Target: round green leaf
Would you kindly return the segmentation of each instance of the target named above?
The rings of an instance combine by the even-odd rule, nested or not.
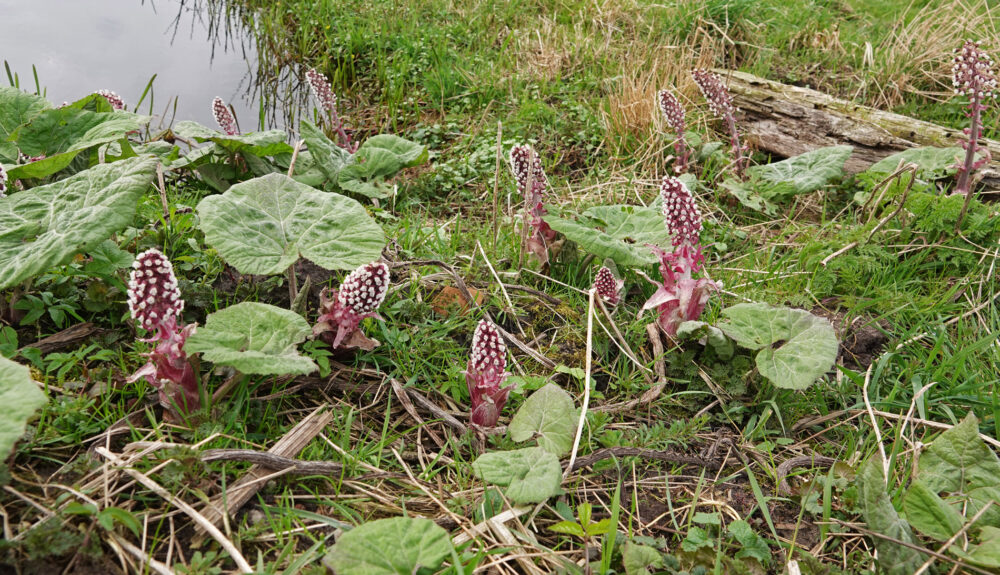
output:
[[[752,350],[761,349],[756,358],[756,365],[761,374],[777,387],[789,389],[805,389],[834,366],[839,346],[833,326],[825,319],[813,315],[803,310],[770,306],[764,303],[736,304],[722,311],[725,322],[718,324],[719,328],[741,346]]]
[[[251,302],[243,302],[208,315],[205,326],[199,328],[189,337],[184,346],[186,353],[202,353],[204,358],[216,364],[230,366],[246,374],[306,374],[319,369],[312,360],[299,354],[297,346],[311,334],[311,328],[304,318],[292,311],[266,304]]]
[[[379,226],[367,213],[360,203],[339,194],[323,192],[280,174],[271,174],[234,185],[223,194],[206,197],[199,203],[197,210],[207,242],[219,251],[226,261],[244,274],[275,274],[283,272],[301,256],[325,268],[348,270],[378,259],[385,244],[384,234]]]
[[[50,103],[43,97],[24,92],[14,87],[0,87],[0,161],[12,164],[16,162],[18,157],[18,146],[9,140],[10,135],[21,126],[29,122],[41,112],[51,107]]]
[[[557,385],[550,383],[533,393],[524,403],[513,418],[508,428],[511,439],[517,442],[527,441],[537,436],[539,446],[552,454],[559,456],[569,452],[575,436],[577,411],[570,395]]]
[[[780,191],[775,191],[767,199],[778,199],[813,192],[843,176],[845,163],[853,152],[853,146],[841,145],[821,148],[778,162],[753,167],[749,169],[751,176],[775,184],[782,184]]]
[[[131,223],[139,200],[148,188],[155,174],[156,158],[145,156],[97,166],[57,182],[0,198],[0,290],[17,284],[52,267],[66,263],[76,254],[92,248]]]
[[[552,228],[600,259],[610,258],[621,267],[643,267],[657,262],[658,258],[654,255],[646,244],[670,245],[670,234],[664,223],[663,217],[658,208],[626,205],[593,206],[575,219],[564,218],[550,213],[543,218]]]
[[[561,493],[561,469],[557,456],[540,447],[531,447],[518,450],[486,453],[478,457],[472,464],[474,474],[485,481],[507,487],[506,496],[516,504],[536,503],[544,501],[550,497]]]
[[[10,454],[16,442],[24,433],[26,423],[33,413],[47,402],[46,396],[31,379],[29,368],[0,356],[0,402],[4,407],[3,415],[0,419],[0,466]]]
[[[345,533],[341,536],[325,559],[325,563],[339,575],[411,575],[421,569],[436,570],[452,551],[451,541],[447,532],[432,521],[424,518],[396,517],[368,522]]]

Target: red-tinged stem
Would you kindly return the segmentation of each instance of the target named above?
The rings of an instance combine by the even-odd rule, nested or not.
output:
[[[690,154],[690,152],[687,147],[683,130],[679,130],[677,134],[677,139],[674,145],[677,161],[675,165],[675,171],[679,173],[686,171]]]
[[[972,196],[970,181],[971,181],[971,173],[974,168],[975,158],[978,146],[981,118],[981,111],[980,98],[978,95],[973,98],[971,106],[971,123],[964,164],[961,171],[954,194],[965,194],[965,199],[962,208],[955,225],[955,234],[959,233],[970,203]]]
[[[745,165],[746,161],[743,155],[743,150],[740,142],[735,119],[730,113],[726,119],[728,129],[730,133],[732,150],[734,157],[734,165],[736,174],[740,179],[744,179],[745,175]]]
[[[352,142],[350,137],[344,128],[343,122],[335,109],[330,109],[329,111],[333,125],[334,125],[340,140],[339,145],[353,154],[357,149]]]

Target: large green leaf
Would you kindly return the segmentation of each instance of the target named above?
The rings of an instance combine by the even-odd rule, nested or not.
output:
[[[132,223],[138,202],[154,178],[156,162],[155,158],[144,156],[98,166],[49,185],[38,187],[0,199],[0,290],[17,284],[52,267],[66,263],[75,255],[91,248]]]
[[[340,170],[355,160],[352,154],[334,143],[316,126],[307,120],[303,120],[300,125],[300,133],[307,146],[310,156],[311,165],[321,172],[329,183],[337,184]]]
[[[971,412],[961,423],[939,435],[924,452],[919,459],[916,478],[934,493],[944,494],[944,499],[964,509],[966,517],[971,517],[990,501],[1000,501],[1000,460],[978,435],[978,420]],[[1000,527],[1000,510],[994,504],[981,518],[977,524]]]
[[[777,387],[791,389],[805,389],[833,367],[837,357],[838,347],[835,331],[829,321],[802,310],[772,306],[760,303],[736,304],[722,311],[725,321],[717,325],[721,330],[743,347],[753,350],[761,349],[756,358],[757,370]]]
[[[665,246],[670,244],[670,234],[665,225],[663,217],[657,206],[609,205],[592,207],[574,219],[565,218],[551,214],[544,216],[544,220],[554,229],[599,259],[609,258],[622,267],[643,267],[659,261],[646,244]]]
[[[271,305],[253,302],[244,302],[210,314],[204,327],[200,327],[186,341],[184,350],[189,353],[202,353],[204,358],[218,365],[227,365],[247,374],[307,374],[318,369],[317,365],[310,359],[298,353],[297,345],[305,340],[312,332],[310,325],[297,313]]]
[[[366,140],[354,155],[354,162],[341,168],[338,176],[339,184],[343,189],[374,198],[387,197],[393,190],[384,182],[400,171],[426,162],[429,154],[425,146],[394,135],[377,135]]]
[[[40,113],[52,106],[45,98],[27,93],[13,87],[0,87],[0,162],[12,164],[18,160],[18,149],[15,143],[8,141],[9,137],[21,126],[27,123]]]
[[[964,155],[964,150],[958,147],[939,148],[935,147],[916,147],[889,156],[870,166],[866,171],[874,175],[884,176],[895,172],[900,164],[915,163],[919,168],[918,172],[921,176],[933,179],[939,179],[956,173],[959,159]]]
[[[224,194],[206,197],[199,203],[197,210],[207,242],[218,250],[224,259],[243,274],[275,274],[283,272],[300,257],[306,257],[316,264],[329,269],[352,269],[379,258],[385,243],[383,231],[358,202],[339,194],[323,192],[295,181],[282,174],[271,174],[234,185]]]
[[[4,405],[3,414],[0,418],[0,467],[5,467],[4,462],[10,454],[17,440],[24,434],[26,422],[38,408],[42,407],[47,401],[46,396],[32,380],[28,368],[10,360],[0,356],[0,404]]]
[[[885,481],[880,462],[873,456],[862,466],[857,478],[860,503],[862,515],[870,530],[906,544],[917,544],[908,523],[898,515],[887,493]],[[923,556],[919,551],[883,538],[872,538],[878,552],[880,568],[889,575],[912,575],[923,562]]]
[[[526,441],[537,437],[539,446],[553,454],[559,456],[569,452],[575,438],[577,411],[569,394],[559,386],[551,383],[534,392],[523,404],[513,418],[508,428],[512,440],[518,442]]]
[[[19,128],[10,136],[25,155],[32,156],[45,155],[44,159],[14,167],[9,172],[10,179],[42,178],[55,173],[69,165],[79,153],[92,147],[110,143],[125,138],[128,132],[139,130],[151,118],[125,112],[103,113],[66,107],[46,110],[34,117],[31,122]]]
[[[976,565],[989,568],[1000,568],[1000,528],[989,526],[985,526],[982,530],[979,545],[972,545],[967,551],[962,549],[957,545],[953,545],[949,550],[958,557]]]
[[[485,481],[498,485],[507,487],[506,496],[516,504],[538,503],[546,500],[550,497],[561,493],[561,469],[557,456],[539,446],[510,451],[489,452],[479,456],[472,464],[474,474]]]
[[[630,541],[625,544],[623,555],[623,564],[626,575],[649,575],[664,566],[662,554],[656,549],[652,547],[634,544]]]
[[[817,149],[779,162],[752,167],[748,170],[751,176],[777,185],[769,193],[763,194],[766,199],[777,199],[815,191],[843,176],[845,163],[853,151],[853,146],[842,145]]]
[[[238,152],[251,154],[259,157],[283,154],[291,154],[294,150],[287,142],[287,134],[281,130],[273,130],[235,135],[230,136],[192,121],[181,121],[173,128],[173,132],[182,138],[195,140],[199,142],[213,142],[218,146],[232,153]]]
[[[339,575],[410,575],[420,572],[436,570],[453,549],[447,531],[426,518],[394,517],[369,522],[343,533],[325,559],[325,563]]]
[[[948,504],[922,481],[916,480],[911,485],[903,499],[903,508],[907,521],[920,532],[939,541],[946,541],[961,528],[964,522],[961,514],[953,507]]]

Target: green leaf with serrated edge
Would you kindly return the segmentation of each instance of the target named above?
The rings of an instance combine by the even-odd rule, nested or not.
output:
[[[734,305],[722,311],[724,320],[716,326],[741,346],[753,350],[761,349],[756,358],[756,365],[761,374],[779,388],[792,389],[805,389],[833,367],[836,360],[839,345],[833,327],[829,321],[802,310],[772,306],[760,303]],[[781,343],[776,349],[773,345]]]
[[[124,138],[127,133],[139,129],[150,121],[149,117],[123,112],[111,114],[68,108],[44,110],[33,118],[30,123],[20,127],[11,135],[22,152],[29,156],[45,155],[44,159],[14,167],[8,173],[9,179],[42,178],[55,173],[68,166],[79,153],[95,146],[111,143]]]
[[[342,195],[320,191],[300,183],[282,174],[271,174],[234,185],[223,194],[207,197],[199,203],[197,210],[207,242],[231,265],[243,274],[275,274],[283,272],[301,256],[324,268],[348,270],[378,259],[386,241],[381,228],[367,213],[361,204]]]
[[[550,497],[561,493],[561,469],[557,456],[539,447],[531,447],[518,450],[486,453],[478,457],[472,464],[474,474],[482,480],[498,485],[507,487],[505,495],[516,504],[538,503],[546,500]]]
[[[740,549],[736,554],[736,558],[742,558],[749,557],[757,560],[762,564],[767,564],[771,557],[771,552],[765,540],[753,531],[752,527],[744,520],[736,520],[727,525],[727,531],[740,543]]]
[[[610,258],[620,267],[644,267],[659,261],[646,244],[665,246],[670,245],[671,236],[664,224],[663,216],[656,206],[609,205],[592,207],[573,219],[551,214],[542,217],[552,228],[580,246],[584,250],[600,259]]]
[[[577,411],[569,394],[557,385],[550,383],[535,392],[527,398],[513,418],[508,427],[511,439],[516,442],[528,441],[537,435],[538,446],[558,456],[570,452],[575,435]]]
[[[244,302],[210,314],[207,318],[205,326],[197,328],[194,334],[187,339],[183,349],[188,353],[202,353],[203,358],[219,365],[228,365],[246,374],[307,374],[319,369],[311,359],[299,354],[297,346],[312,333],[311,327],[304,318],[292,311],[267,304],[251,302]]]
[[[369,522],[354,528],[340,536],[330,552],[326,555],[324,563],[339,575],[411,575],[424,570],[435,571],[452,551],[452,545],[448,532],[427,518],[394,517]]]
[[[561,521],[548,527],[548,529],[554,532],[582,538],[586,535],[580,524],[574,521]]]
[[[903,511],[907,520],[912,526],[923,534],[939,541],[946,541],[962,527],[964,521],[959,511],[947,503],[920,480],[915,480],[903,497]]]
[[[949,551],[959,558],[979,566],[989,568],[1000,568],[1000,529],[992,526],[984,526],[980,533],[980,544],[971,546],[968,550],[963,550],[957,545],[952,546]]]
[[[704,528],[693,526],[688,529],[687,535],[681,543],[681,548],[687,552],[695,552],[699,549],[705,547],[714,547],[714,540]]]
[[[294,149],[286,142],[288,136],[283,130],[273,130],[235,135],[230,136],[192,121],[183,121],[176,124],[172,131],[177,135],[188,140],[192,139],[201,142],[213,142],[218,146],[230,152],[248,153],[259,157],[293,153]]]
[[[404,169],[426,162],[428,153],[424,146],[394,135],[377,135],[365,141],[354,155],[354,162],[342,168],[338,177],[340,188],[370,197],[377,198],[387,197],[393,191],[384,181]]]
[[[869,529],[876,532],[907,544],[917,544],[908,523],[898,515],[886,491],[885,480],[881,465],[876,457],[871,457],[861,468],[857,477],[857,482],[862,515]],[[890,575],[912,575],[919,567],[923,561],[923,555],[915,549],[901,545],[887,539],[873,537],[872,539],[878,552],[880,567]]]
[[[928,446],[919,459],[916,477],[932,491],[939,494],[944,493],[946,501],[957,500],[966,504],[965,515],[971,517],[990,501],[1000,501],[1000,460],[979,436],[978,419],[971,412],[960,424],[942,433]],[[994,503],[976,524],[1000,527],[1000,509]]]
[[[156,159],[146,156],[100,165],[57,182],[0,198],[0,289],[10,287],[51,268],[68,262],[78,253],[88,250],[132,223],[137,204],[154,178]]]
[[[623,553],[623,563],[626,575],[649,575],[655,570],[664,568],[664,564],[662,554],[655,548],[642,545],[638,545],[628,541],[625,545]]]
[[[300,125],[300,134],[306,145],[311,156],[307,163],[323,174],[328,182],[337,183],[340,170],[355,160],[351,153],[334,143],[316,126],[307,120],[303,120]],[[297,181],[300,176],[296,175]]]
[[[786,198],[795,195],[813,192],[842,177],[844,173],[844,166],[853,151],[853,146],[842,145],[820,148],[779,162],[751,167],[748,172],[752,177],[776,184],[784,184],[780,190],[772,189],[771,193],[764,195],[768,199]]]
[[[0,356],[0,405],[4,406],[3,415],[0,419],[0,467],[6,468],[5,463],[15,444],[24,433],[26,424],[35,411],[46,404],[48,398],[33,381],[28,368],[13,361]]]
[[[735,353],[735,347],[732,340],[727,337],[721,329],[701,321],[695,320],[690,320],[681,323],[678,327],[676,336],[678,340],[699,340],[705,337],[705,343],[706,347],[712,348],[719,359],[724,360],[731,359]]]
[[[866,173],[885,176],[896,171],[900,164],[914,163],[919,167],[918,174],[923,177],[934,179],[942,178],[956,173],[959,160],[965,154],[964,150],[958,147],[939,148],[935,147],[919,147],[908,149],[884,158],[867,169]]]
[[[9,137],[20,127],[29,122],[40,113],[45,110],[51,108],[51,104],[43,97],[26,93],[15,87],[0,87],[0,162],[7,164],[14,164],[18,158],[18,148],[16,143],[9,141]]]

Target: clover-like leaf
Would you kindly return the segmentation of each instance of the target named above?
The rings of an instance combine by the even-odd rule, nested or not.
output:
[[[29,122],[44,110],[51,108],[51,104],[43,97],[24,92],[14,87],[0,87],[0,162],[12,164],[18,160],[18,146],[13,142],[9,141],[9,137],[21,126]]]
[[[777,387],[789,389],[805,389],[834,366],[839,346],[833,326],[828,321],[802,310],[772,306],[760,303],[734,305],[721,312],[726,321],[719,323],[717,327],[743,347],[753,350],[761,349],[756,358],[756,365],[761,374]]]
[[[592,207],[573,219],[552,214],[543,217],[546,223],[598,259],[610,258],[620,267],[643,267],[660,261],[645,244],[665,246],[670,244],[671,235],[664,224],[663,217],[657,206],[609,205]]]
[[[270,174],[234,185],[223,194],[206,197],[199,203],[197,210],[207,242],[219,251],[226,261],[244,274],[276,274],[284,271],[301,256],[325,268],[347,270],[378,259],[385,244],[384,235],[380,227],[357,201],[338,194],[320,191],[280,174]]]
[[[246,374],[307,374],[319,368],[310,358],[298,354],[297,345],[305,340],[312,332],[311,327],[302,316],[289,310],[266,304],[251,302],[244,302],[210,314],[204,327],[200,327],[185,341],[184,350],[188,353],[201,353],[204,358],[216,364],[230,366]]]
[[[479,456],[472,464],[474,474],[485,481],[498,485],[507,487],[505,494],[512,501],[519,504],[538,503],[546,500],[550,497],[561,493],[561,468],[557,456],[540,447],[531,447],[510,451],[490,452]]]
[[[15,140],[20,151],[29,156],[45,155],[43,159],[11,168],[8,174],[10,179],[41,178],[54,174],[69,165],[79,153],[95,146],[106,144],[125,138],[128,132],[140,129],[151,118],[126,112],[104,113],[66,107],[42,111],[27,124],[19,127],[9,138]]]
[[[426,569],[435,571],[452,551],[452,545],[447,531],[428,519],[407,517],[394,517],[368,522],[353,529],[340,536],[333,548],[327,555],[324,562],[339,575],[411,575]]]
[[[774,163],[751,167],[748,171],[752,177],[774,184],[783,184],[764,197],[767,199],[778,199],[813,192],[842,177],[844,172],[844,166],[853,151],[853,146],[841,145],[821,148]]]
[[[10,454],[17,440],[24,434],[26,423],[33,413],[47,402],[47,397],[34,382],[27,367],[0,356],[0,404],[4,405],[3,414],[0,418],[0,467],[5,467],[4,462]]]
[[[97,166],[57,182],[0,198],[0,290],[17,284],[52,267],[66,263],[76,254],[88,250],[132,223],[138,202],[154,178],[156,160],[148,155]]]
[[[521,406],[508,427],[511,439],[517,442],[527,441],[537,436],[538,446],[557,456],[570,452],[575,436],[577,412],[572,399],[568,393],[557,385],[550,383],[534,392]]]
[[[365,141],[354,155],[354,162],[343,167],[339,173],[339,184],[343,189],[374,198],[388,197],[392,190],[385,184],[385,180],[393,176],[403,169],[425,163],[429,154],[424,146],[397,136],[384,134],[374,136]]]
[[[281,130],[272,130],[235,135],[227,135],[221,132],[206,127],[196,122],[190,121],[181,121],[173,129],[174,133],[183,138],[200,142],[213,142],[218,146],[232,153],[238,152],[251,154],[259,157],[283,154],[291,154],[294,150],[287,142],[287,134]]]

